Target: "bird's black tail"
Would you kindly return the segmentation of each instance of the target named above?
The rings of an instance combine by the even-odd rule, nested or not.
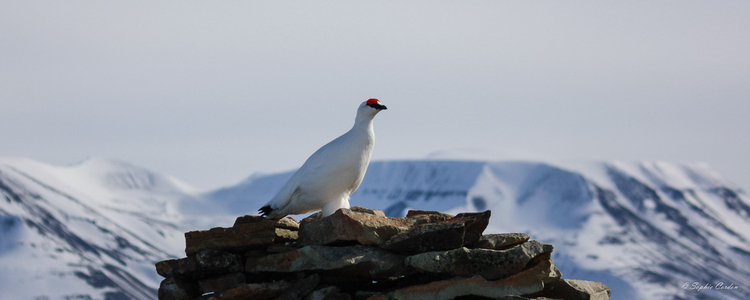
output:
[[[258,210],[261,216],[266,217],[274,210],[268,205],[265,205]]]

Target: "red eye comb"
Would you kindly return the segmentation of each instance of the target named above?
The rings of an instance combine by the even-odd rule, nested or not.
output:
[[[365,104],[369,105],[378,104],[379,102],[379,100],[375,98],[370,98],[372,99],[367,100],[367,103]]]

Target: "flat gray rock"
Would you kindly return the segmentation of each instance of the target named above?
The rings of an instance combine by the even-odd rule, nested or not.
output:
[[[498,250],[502,250],[510,248],[527,241],[530,239],[530,235],[523,233],[502,233],[500,234],[493,234],[483,235],[479,240],[474,247],[477,248]]]
[[[286,273],[308,271],[330,271],[340,275],[378,279],[385,279],[404,275],[406,271],[404,260],[405,256],[399,255],[374,247],[356,245],[344,247],[318,246],[308,246],[292,251],[260,257],[252,257],[247,259],[246,271],[251,273],[274,272],[281,272]]]
[[[406,258],[405,264],[420,272],[434,273],[468,277],[479,275],[488,280],[495,280],[507,277],[520,272],[527,266],[532,259],[541,255],[551,253],[553,249],[552,245],[542,243],[533,240],[510,249],[504,250],[478,249],[471,249],[463,247],[455,250],[430,252],[413,255]]]

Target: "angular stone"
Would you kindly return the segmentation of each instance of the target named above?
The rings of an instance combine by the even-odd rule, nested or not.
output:
[[[611,291],[604,283],[590,281],[566,279],[562,279],[544,288],[543,291],[534,294],[533,296],[539,296],[570,300],[608,300],[611,295]]]
[[[409,210],[407,213],[405,218],[410,219],[425,216],[431,216],[436,218],[440,220],[441,221],[453,218],[456,216],[445,213],[437,211],[412,210]]]
[[[481,237],[484,231],[488,225],[491,215],[491,211],[489,210],[479,213],[461,213],[446,222],[462,222],[466,226],[464,239],[465,241],[465,245],[470,246],[476,243]]]
[[[386,217],[382,211],[354,207],[350,209],[340,209],[330,216],[318,219],[307,220],[306,218],[300,225],[299,238],[296,243],[300,246],[315,245],[326,245],[338,243],[355,242],[364,245],[377,245],[384,242],[392,236],[405,231],[409,229],[410,223],[402,218],[392,218]]]
[[[193,231],[185,233],[186,245],[186,254],[189,255],[204,249],[229,250],[236,252],[242,252],[253,249],[264,248],[275,243],[283,243],[287,241],[293,241],[297,239],[297,231],[275,227],[274,222],[261,220],[257,222],[244,223],[240,223],[230,228],[224,228],[218,227],[203,231]]]
[[[300,300],[307,295],[311,293],[320,282],[321,278],[318,274],[313,274],[313,275],[303,278],[295,282],[293,286],[289,289],[280,295],[276,300]]]
[[[454,249],[472,245],[478,242],[484,230],[488,224],[491,213],[489,210],[482,213],[466,213],[460,214],[455,217],[434,223],[427,223],[416,226],[407,231],[394,236],[380,246],[382,248],[397,252],[412,253],[416,253]]]
[[[495,280],[507,277],[520,272],[527,266],[532,259],[541,255],[552,252],[554,246],[531,241],[510,249],[504,250],[478,249],[470,249],[463,247],[458,249],[441,252],[441,251],[422,253],[407,257],[405,261],[406,265],[412,267],[419,272],[443,274],[454,276],[470,277],[474,275],[479,275],[488,280]]]
[[[198,283],[200,290],[201,294],[204,294],[214,292],[214,293],[219,292],[230,289],[241,284],[246,283],[246,277],[241,273],[228,274],[228,275],[200,280]]]
[[[354,212],[358,212],[376,215],[383,216],[385,216],[385,214],[382,210],[374,209],[359,206],[355,206],[348,209]]]
[[[175,277],[195,280],[205,278],[232,273],[241,272],[243,269],[241,262],[241,256],[239,255],[217,250],[202,250],[195,254],[181,259],[176,259],[163,261],[156,264],[156,270],[158,274],[164,277]]]
[[[307,246],[293,251],[261,257],[251,257],[247,259],[246,271],[251,273],[268,272],[279,272],[328,271],[337,275],[376,279],[386,279],[390,277],[397,277],[405,274],[406,269],[403,263],[404,257],[378,248],[357,245],[344,247],[314,246]]]
[[[235,223],[232,225],[235,226],[243,224],[250,224],[264,222],[276,223],[272,220],[258,215],[246,215],[236,218]]]
[[[414,224],[419,225],[429,223],[434,223],[447,220],[453,218],[453,215],[447,214],[441,212],[433,211],[411,210],[407,212],[406,219]]]
[[[465,246],[464,235],[464,231],[465,227],[460,223],[439,223],[437,224],[430,223],[415,227],[406,232],[394,236],[379,246],[384,249],[396,252],[409,253],[416,253],[454,249]]]
[[[167,278],[161,282],[160,287],[158,291],[158,299],[163,300],[189,300],[201,295],[198,290],[194,283],[190,282],[186,282],[182,280],[173,278]]]
[[[392,293],[392,298],[399,300],[414,300],[429,299],[444,300],[453,299],[457,297],[472,295],[493,298],[497,298],[510,296],[531,294],[542,290],[547,282],[552,282],[558,280],[560,276],[559,272],[552,261],[546,261],[534,267],[513,276],[504,279],[493,281],[489,281],[478,275],[469,278],[457,277],[452,279],[436,281],[427,284],[412,286],[396,290]]]
[[[311,293],[304,298],[304,300],[350,300],[353,298],[348,294],[340,292],[342,291],[338,287],[334,286],[330,286],[325,288],[317,290]]]
[[[224,292],[219,295],[214,295],[206,300],[259,300],[272,299],[277,297],[285,291],[293,286],[293,283],[284,281],[277,281],[279,282],[243,284]]]
[[[564,279],[563,281],[572,288],[580,293],[581,299],[598,300],[608,300],[611,296],[612,291],[609,287],[604,284],[600,282],[589,281],[568,279]]]
[[[285,217],[281,219],[280,219],[275,223],[275,227],[280,228],[292,230],[294,231],[298,231],[299,229],[300,224],[294,219],[290,217]]]
[[[296,232],[299,228],[299,223],[291,217],[285,217],[278,220],[274,220],[265,218],[261,216],[253,215],[246,215],[237,218],[233,226],[244,224],[250,224],[262,222],[268,222],[273,224],[277,228],[288,229]]]
[[[157,262],[155,265],[156,270],[159,275],[166,278],[175,277],[184,277],[183,275],[187,273],[191,269],[196,269],[197,260],[191,260],[189,256],[188,258],[174,259]]]
[[[242,268],[242,259],[240,255],[217,250],[204,250],[199,252],[194,256],[198,264],[198,268],[197,272],[216,274],[227,274],[235,272],[241,272]]]
[[[502,250],[510,248],[527,241],[530,239],[530,235],[523,233],[504,233],[500,234],[493,234],[483,235],[479,240],[474,246],[474,248],[490,249],[497,250]]]

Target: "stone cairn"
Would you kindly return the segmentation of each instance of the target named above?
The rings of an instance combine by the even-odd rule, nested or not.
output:
[[[541,243],[522,233],[482,235],[490,219],[490,211],[479,213],[462,213],[455,216],[433,211],[409,211],[405,218],[387,218],[383,211],[357,207],[339,210],[329,217],[321,217],[319,213],[298,222],[291,218],[270,220],[257,216],[238,217],[233,227],[186,232],[186,258],[162,261],[156,264],[157,273],[166,278],[161,284],[158,294],[159,300],[233,300],[256,299],[302,299],[306,300],[341,299],[380,300],[399,299],[608,299],[612,291],[602,283],[563,279],[551,259],[552,245]]]

